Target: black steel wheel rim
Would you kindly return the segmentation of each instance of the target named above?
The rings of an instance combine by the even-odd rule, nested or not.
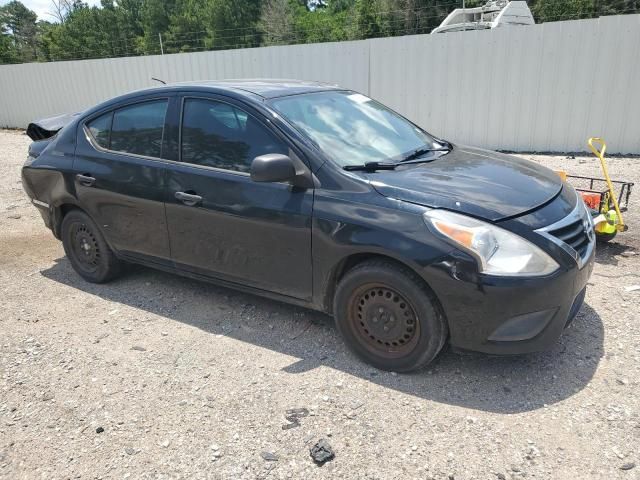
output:
[[[356,290],[351,297],[349,312],[351,328],[362,346],[371,352],[386,358],[395,358],[402,357],[408,354],[416,347],[420,334],[420,327],[415,310],[409,301],[401,294],[388,286],[377,284],[367,284]]]
[[[93,273],[97,271],[99,267],[101,259],[101,251],[96,237],[94,233],[86,224],[78,222],[73,224],[70,230],[70,240],[71,252],[79,267],[84,271],[88,273]]]

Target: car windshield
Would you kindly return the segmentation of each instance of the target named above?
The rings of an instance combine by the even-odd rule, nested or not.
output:
[[[321,150],[340,166],[359,165],[367,162],[398,161],[418,150],[443,148],[437,140],[402,117],[379,103],[361,94],[347,91],[331,91],[329,92],[313,93],[276,98],[270,102],[271,106],[304,134],[318,145]]]

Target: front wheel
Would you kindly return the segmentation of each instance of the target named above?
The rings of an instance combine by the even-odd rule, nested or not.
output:
[[[337,326],[349,347],[358,355],[372,365],[380,369],[400,372],[414,370],[431,362],[441,350],[448,336],[447,325],[435,296],[417,275],[405,267],[383,260],[363,262],[346,273],[339,283],[334,300],[334,313]]]
[[[93,283],[104,283],[115,277],[120,271],[120,263],[110,248],[96,225],[87,214],[79,210],[72,210],[63,217],[61,229],[63,248],[75,271],[86,280]]]

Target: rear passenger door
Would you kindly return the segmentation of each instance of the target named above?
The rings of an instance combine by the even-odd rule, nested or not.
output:
[[[284,138],[261,116],[239,103],[223,97],[192,98],[186,97],[182,100],[180,135],[178,147],[179,161],[168,170],[166,208],[172,255],[178,267],[193,272],[297,298],[307,299],[311,298],[311,218],[313,190],[296,188],[287,183],[258,183],[251,180],[249,173],[251,162],[257,156],[269,153],[293,154]]]
[[[169,245],[164,206],[165,165],[162,160],[165,131],[165,120],[170,98],[166,96],[140,100],[97,114],[80,126],[74,164],[75,186],[79,203],[100,226],[109,244],[122,255],[153,262],[170,263]]]

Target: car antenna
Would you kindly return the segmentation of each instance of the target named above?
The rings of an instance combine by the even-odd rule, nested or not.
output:
[[[166,85],[166,82],[160,79],[153,77],[151,77],[151,81],[152,80],[162,83],[164,85]]]

